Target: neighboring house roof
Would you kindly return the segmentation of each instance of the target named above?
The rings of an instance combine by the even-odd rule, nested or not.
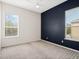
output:
[[[72,24],[79,23],[79,19],[75,20],[71,22]]]
[[[79,28],[79,19],[78,19],[76,20],[75,20],[71,22],[71,26],[78,26]]]

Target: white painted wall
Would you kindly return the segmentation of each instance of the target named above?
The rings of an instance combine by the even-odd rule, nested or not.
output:
[[[1,45],[1,1],[0,3],[0,47]]]
[[[1,1],[0,3],[0,47],[1,45]]]
[[[25,43],[33,41],[40,40],[41,33],[40,35],[41,31],[41,14],[33,12],[28,10],[22,9],[18,7],[17,7],[7,4],[4,3],[3,6],[3,13],[2,22],[3,26],[2,24],[2,47],[11,46],[9,45],[14,45],[18,44]],[[20,27],[19,31],[20,30],[19,34],[20,32],[19,37],[6,38],[3,36],[4,34],[4,25],[5,15],[8,15],[6,14],[12,14],[17,15],[21,18],[19,18],[20,25],[19,23]],[[29,7],[29,6],[28,5],[28,7]]]

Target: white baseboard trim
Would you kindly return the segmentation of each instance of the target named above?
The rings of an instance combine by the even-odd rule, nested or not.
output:
[[[45,40],[41,40],[47,43],[49,43],[59,47],[67,49],[75,52],[79,53],[79,51],[74,49],[70,48],[60,45],[53,43],[50,42]]]

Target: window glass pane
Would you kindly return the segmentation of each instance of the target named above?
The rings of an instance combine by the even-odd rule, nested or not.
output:
[[[6,16],[5,25],[6,26],[17,26],[17,16],[13,15],[9,15],[11,16]]]
[[[17,28],[5,28],[5,36],[16,36],[17,34]]]

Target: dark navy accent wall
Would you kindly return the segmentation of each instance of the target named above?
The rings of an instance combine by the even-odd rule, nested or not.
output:
[[[79,7],[79,0],[69,0],[53,8],[51,8],[51,9],[46,11],[41,14],[41,38],[48,41],[58,44],[69,47],[74,49],[79,50],[79,42],[72,41],[66,40],[64,40],[65,34],[64,35],[65,31],[65,11],[72,8]],[[63,40],[63,44],[62,42]]]

